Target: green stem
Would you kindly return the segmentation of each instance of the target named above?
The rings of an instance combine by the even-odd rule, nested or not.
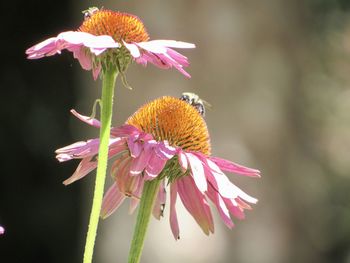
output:
[[[113,101],[113,97],[116,78],[118,74],[117,70],[110,67],[103,71],[102,95],[101,102],[101,117],[100,140],[98,158],[98,162],[93,201],[85,247],[83,263],[92,263],[93,252],[99,219],[103,196],[104,187],[106,175],[108,156],[108,149],[112,116]]]
[[[154,203],[159,190],[160,180],[155,179],[155,180],[145,182],[141,199],[133,238],[130,249],[128,263],[139,263],[144,243],[146,233]]]

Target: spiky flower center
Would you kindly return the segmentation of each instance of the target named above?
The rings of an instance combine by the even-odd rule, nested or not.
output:
[[[167,96],[155,100],[143,106],[128,119],[126,123],[134,126],[147,133],[152,134],[156,141],[167,140],[170,145],[180,147],[185,150],[201,152],[206,155],[210,155],[210,149],[211,151],[209,135],[206,124],[203,118],[197,110],[189,104],[177,98]]]
[[[141,20],[136,16],[126,13],[119,12],[108,10],[100,10],[96,9],[95,11],[90,13],[89,15],[85,16],[85,20],[78,30],[80,31],[89,33],[95,35],[107,35],[111,36],[114,40],[121,43],[122,40],[128,43],[137,42],[143,42],[149,40],[149,36]]]

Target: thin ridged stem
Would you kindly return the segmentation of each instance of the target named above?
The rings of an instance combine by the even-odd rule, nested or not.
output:
[[[98,158],[98,162],[93,201],[89,224],[86,240],[83,263],[91,263],[93,255],[94,248],[98,225],[102,202],[107,168],[108,154],[108,149],[110,134],[112,115],[113,103],[113,99],[115,83],[118,72],[116,68],[110,67],[103,71],[102,97],[100,105],[101,107],[101,117],[100,140]]]
[[[138,214],[136,223],[133,237],[129,253],[128,263],[139,263],[141,257],[142,251],[144,244],[145,237],[150,219],[154,204],[158,193],[161,180],[154,180],[145,182],[141,199]]]

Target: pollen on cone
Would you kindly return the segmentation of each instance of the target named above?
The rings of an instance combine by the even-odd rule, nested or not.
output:
[[[200,152],[206,155],[210,155],[211,149],[209,135],[205,121],[198,111],[191,105],[177,98],[167,96],[155,100],[143,106],[128,119],[126,123],[136,127],[147,133],[152,134],[157,141],[166,140],[173,146],[177,146],[188,151],[195,151]]]
[[[86,32],[95,35],[108,35],[112,37],[115,41],[121,42],[122,40],[128,43],[137,42],[143,42],[149,40],[149,36],[141,20],[136,16],[126,13],[119,12],[108,10],[98,10],[85,20],[81,26],[80,25],[79,31]]]

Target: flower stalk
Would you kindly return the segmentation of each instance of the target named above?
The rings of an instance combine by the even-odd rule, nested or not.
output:
[[[108,66],[104,69],[103,73],[102,94],[100,104],[101,114],[100,142],[98,156],[98,163],[93,200],[88,229],[85,247],[83,263],[92,263],[93,253],[97,230],[100,214],[103,197],[104,186],[105,182],[107,168],[108,154],[109,142],[111,126],[113,103],[113,98],[116,79],[118,72],[116,67]]]
[[[136,223],[129,253],[128,263],[139,263],[141,257],[142,251],[144,244],[145,237],[150,219],[153,208],[157,195],[159,191],[159,187],[161,180],[154,179],[156,180],[147,181],[145,182],[141,199]]]

